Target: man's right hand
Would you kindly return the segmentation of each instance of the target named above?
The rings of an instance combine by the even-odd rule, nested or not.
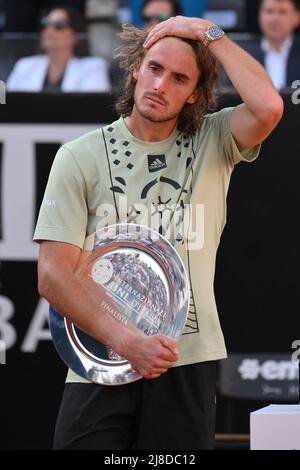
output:
[[[130,362],[131,366],[145,378],[150,379],[156,378],[165,372],[174,365],[178,358],[177,342],[172,338],[160,334],[152,336],[136,335],[126,345],[123,345],[124,349],[123,356]]]

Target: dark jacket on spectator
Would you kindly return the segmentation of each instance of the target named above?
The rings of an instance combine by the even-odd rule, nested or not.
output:
[[[300,38],[294,38],[291,48],[289,52],[288,60],[287,65],[287,80],[286,87],[290,87],[294,80],[300,80]],[[265,54],[261,46],[261,39],[253,41],[245,42],[240,46],[242,47],[259,62],[265,67]]]

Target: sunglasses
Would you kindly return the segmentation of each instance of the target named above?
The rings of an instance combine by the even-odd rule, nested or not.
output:
[[[155,15],[142,15],[142,19],[143,23],[147,23],[152,21],[155,20],[163,21],[167,20],[172,16],[166,13],[159,13]]]
[[[65,20],[60,20],[52,21],[47,18],[42,18],[41,21],[41,25],[42,29],[51,26],[58,31],[62,31],[62,30],[67,28],[71,26],[70,25],[69,21]]]

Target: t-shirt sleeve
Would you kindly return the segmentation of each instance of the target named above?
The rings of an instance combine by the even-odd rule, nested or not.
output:
[[[219,140],[219,144],[223,149],[225,157],[232,166],[242,161],[251,162],[257,158],[259,154],[261,145],[260,144],[255,146],[243,149],[240,151],[231,132],[230,127],[230,118],[231,114],[235,108],[231,107],[229,108],[225,108],[218,112],[213,115],[212,116],[216,133],[217,133],[217,139]]]
[[[86,186],[82,172],[77,162],[69,149],[64,146],[58,150],[51,169],[43,200],[41,206],[33,239],[38,242],[45,240],[59,241],[73,244],[81,248],[83,247],[84,241],[86,235],[87,217],[86,192]]]

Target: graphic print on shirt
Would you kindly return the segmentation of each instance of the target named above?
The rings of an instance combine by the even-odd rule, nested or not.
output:
[[[185,215],[184,211],[186,210],[185,202],[185,198],[192,194],[193,188],[193,168],[192,166],[193,158],[187,157],[187,161],[186,168],[190,170],[188,176],[181,194],[180,202],[177,206],[177,212],[178,210],[180,215],[176,214],[176,227],[178,227],[178,231],[176,233],[176,242],[181,244],[185,251],[187,259],[187,271],[189,279],[190,287],[190,295],[189,310],[187,320],[183,331],[182,336],[199,332],[199,326],[197,313],[193,290],[193,284],[191,275],[190,262],[190,252],[186,244],[188,243],[180,229],[184,228],[183,227],[182,223],[184,219]]]
[[[190,269],[188,269],[187,272],[189,277],[190,289],[190,294],[189,311],[188,316],[184,330],[182,334],[184,335],[199,332],[197,315],[196,308],[192,287],[192,282],[190,274]],[[166,213],[167,213],[171,216],[166,218],[172,217],[174,209],[170,206],[171,198],[164,202],[159,195],[158,203],[152,202],[152,206],[154,210],[151,215],[153,216],[156,214],[160,215],[161,222],[159,226],[159,233],[163,235],[163,219]],[[175,211],[179,211],[181,208],[181,214],[176,216],[176,225],[182,227],[183,217],[182,213],[184,210],[184,203],[182,199],[180,202],[180,206],[175,209]],[[179,231],[176,235],[175,241],[183,245],[185,244],[184,237]],[[183,193],[187,193],[188,191],[184,189]],[[187,255],[189,258],[189,251],[187,251]],[[187,267],[189,268],[189,262]]]
[[[176,216],[175,230],[182,225],[182,221],[184,216],[185,204],[192,189],[192,170],[193,158],[188,155],[189,142],[183,142],[187,137],[183,135],[182,140],[177,139],[176,144],[180,150],[177,155],[178,159],[186,158],[185,166],[186,170],[182,183],[170,177],[170,171],[166,176],[158,174],[167,168],[167,158],[165,154],[147,155],[143,177],[143,185],[136,197],[137,203],[131,201],[127,214],[127,222],[138,222],[141,212],[136,206],[140,203],[150,206],[151,217],[157,222],[152,228],[164,236],[172,220]],[[134,153],[129,141],[118,140],[113,137],[109,138],[106,134],[109,154],[109,163],[112,173],[112,184],[109,189],[116,195],[127,195],[133,191],[131,170],[137,167],[139,155]],[[190,297],[188,317],[183,333],[185,335],[199,332],[199,327],[190,270],[189,254],[183,234],[179,230],[175,235],[172,244],[181,243],[186,251],[187,261],[187,269],[190,285]],[[110,127],[106,130],[113,135],[114,128]],[[153,178],[153,172],[157,172],[157,177]],[[135,186],[138,188],[138,180]],[[160,193],[156,194],[158,188]]]

